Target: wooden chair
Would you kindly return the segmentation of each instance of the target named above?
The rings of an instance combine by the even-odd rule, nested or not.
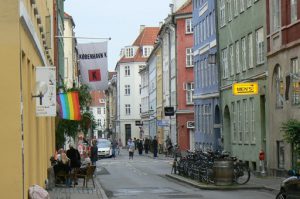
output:
[[[91,179],[92,179],[94,188],[95,188],[95,185],[93,176],[96,169],[96,166],[92,165],[90,166],[88,166],[86,172],[86,174],[78,173],[76,174],[76,178],[82,178],[84,179],[83,186],[84,188],[84,186],[87,187],[88,180]]]

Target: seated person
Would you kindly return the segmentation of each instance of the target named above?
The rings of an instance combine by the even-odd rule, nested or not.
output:
[[[83,158],[80,169],[79,170],[79,174],[86,174],[87,168],[89,166],[92,164],[91,160],[87,153],[87,152],[84,151],[83,154]]]
[[[53,166],[54,171],[55,175],[55,176],[60,173],[63,173],[67,175],[70,173],[71,169],[70,165],[70,161],[66,155],[65,153],[61,153],[61,160],[58,160],[56,165]],[[64,179],[64,177],[59,177],[61,178],[57,179],[58,181],[63,180],[61,181],[66,181],[66,183],[68,183],[67,180],[69,179]]]

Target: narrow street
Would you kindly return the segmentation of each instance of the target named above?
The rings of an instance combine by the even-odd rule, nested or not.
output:
[[[258,199],[266,199],[275,198],[275,195],[266,191],[244,190],[232,191],[212,191],[202,190],[168,178],[164,175],[171,172],[171,159],[156,159],[146,156],[139,156],[136,151],[133,161],[128,159],[128,155],[126,150],[122,150],[120,156],[117,156],[116,159],[110,158],[102,159],[97,162],[97,179],[104,189],[109,198],[118,199],[129,199],[136,198],[140,199],[175,198],[195,198],[216,199],[220,198],[225,199],[251,199],[255,198]]]

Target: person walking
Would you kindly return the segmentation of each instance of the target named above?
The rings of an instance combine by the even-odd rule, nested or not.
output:
[[[148,154],[149,149],[150,141],[147,137],[144,142],[145,155],[146,154]]]
[[[132,159],[133,160],[134,151],[135,149],[135,145],[131,138],[129,138],[127,145],[129,153],[129,160]]]
[[[98,151],[97,142],[98,141],[94,140],[93,139],[92,144],[90,156],[90,160],[91,158],[92,165],[96,165],[96,161],[98,160]]]
[[[142,155],[143,151],[143,141],[142,140],[138,140],[137,146],[139,154],[140,155]]]
[[[152,142],[153,152],[154,159],[155,158],[157,158],[158,146],[158,142],[156,136],[154,136],[154,138]]]
[[[114,138],[111,143],[112,151],[112,156],[115,160],[116,155],[117,145],[118,145],[116,140]]]

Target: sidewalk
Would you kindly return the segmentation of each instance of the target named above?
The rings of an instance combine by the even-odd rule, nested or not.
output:
[[[274,193],[278,193],[280,189],[280,185],[282,181],[285,178],[279,178],[273,177],[267,176],[269,177],[257,177],[253,175],[252,174],[250,180],[247,184],[243,185],[236,185],[236,184],[225,186],[217,186],[213,184],[207,184],[199,182],[196,181],[176,174],[166,174],[167,177],[189,184],[193,186],[201,189],[212,190],[238,190],[257,189],[261,189],[270,191]]]
[[[186,183],[199,188],[201,189],[218,190],[223,190],[254,189],[262,189],[277,193],[279,192],[281,183],[285,178],[284,178],[269,176],[264,177],[256,176],[252,174],[248,183],[244,185],[239,185],[221,186],[217,186],[213,184],[207,184],[198,182],[191,179],[187,178],[174,174],[166,174],[167,177]],[[163,154],[158,154],[158,155],[157,159],[164,160],[168,160],[173,161],[173,158],[169,157],[167,157]],[[153,158],[153,155],[150,151],[148,154],[144,154],[144,155],[150,157],[148,158]],[[171,161],[170,164],[171,166]]]
[[[88,181],[88,187],[86,188],[82,186],[83,184],[83,179],[79,179],[78,181],[78,185],[69,188],[63,185],[54,187],[53,189],[48,191],[49,194],[51,199],[107,199],[107,197],[97,178],[94,179],[95,183],[95,189],[91,180]]]

